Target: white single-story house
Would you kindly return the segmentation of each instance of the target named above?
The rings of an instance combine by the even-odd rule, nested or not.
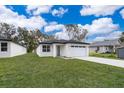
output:
[[[89,43],[75,41],[69,40],[54,40],[52,41],[45,41],[40,43],[36,50],[37,55],[41,57],[47,56],[58,57],[56,56],[71,57],[85,57],[89,56]]]
[[[90,48],[90,52],[104,53],[109,52],[109,53],[116,52],[116,49],[121,46],[121,42],[120,41],[116,39],[117,40],[111,40],[99,41],[91,43]]]
[[[27,53],[27,49],[24,47],[20,45],[15,43],[8,39],[0,39],[0,58],[11,57],[12,57],[25,54]]]
[[[124,59],[124,47],[121,47],[117,49],[117,54],[118,58],[123,59]]]

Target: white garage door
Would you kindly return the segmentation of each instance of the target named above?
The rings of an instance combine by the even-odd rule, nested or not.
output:
[[[85,47],[83,46],[71,46],[69,50],[70,53],[68,54],[72,57],[82,57],[87,56],[87,51]]]

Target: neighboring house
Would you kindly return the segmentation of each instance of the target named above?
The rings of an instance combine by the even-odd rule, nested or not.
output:
[[[120,47],[121,44],[119,40],[104,40],[106,41],[101,41],[95,42],[90,45],[90,52],[94,52],[103,53],[110,52],[108,53],[116,52],[116,50],[119,46]]]
[[[89,55],[89,43],[80,42],[76,41],[66,40],[53,40],[55,41],[50,41],[42,42],[40,43],[36,50],[37,55],[41,57],[46,56],[51,56],[55,57],[59,56],[70,57],[84,57]]]
[[[27,53],[27,49],[24,47],[20,45],[15,43],[8,39],[0,39],[0,58],[8,57],[12,57],[25,54]]]
[[[117,54],[118,58],[123,59],[124,59],[124,47],[121,47],[117,49]]]

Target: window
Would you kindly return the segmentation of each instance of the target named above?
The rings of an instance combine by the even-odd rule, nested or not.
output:
[[[97,47],[96,51],[97,53],[100,49],[100,47]]]
[[[72,46],[70,47],[74,47],[76,46]]]
[[[7,43],[1,43],[1,51],[6,52],[7,50]]]
[[[42,48],[42,52],[50,52],[50,45],[43,45]]]
[[[51,46],[47,45],[47,52],[50,52],[50,47]]]
[[[79,48],[85,48],[85,46],[79,46]]]
[[[85,48],[85,46],[70,46],[73,48]]]
[[[107,50],[108,50],[107,46],[106,49]]]

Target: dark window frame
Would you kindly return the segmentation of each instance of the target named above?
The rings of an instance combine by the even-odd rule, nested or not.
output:
[[[73,45],[70,47],[75,48],[86,48],[86,46],[83,46]]]
[[[8,43],[6,42],[1,42],[1,52],[7,52],[8,50]]]
[[[50,45],[42,45],[42,52],[50,52]]]

